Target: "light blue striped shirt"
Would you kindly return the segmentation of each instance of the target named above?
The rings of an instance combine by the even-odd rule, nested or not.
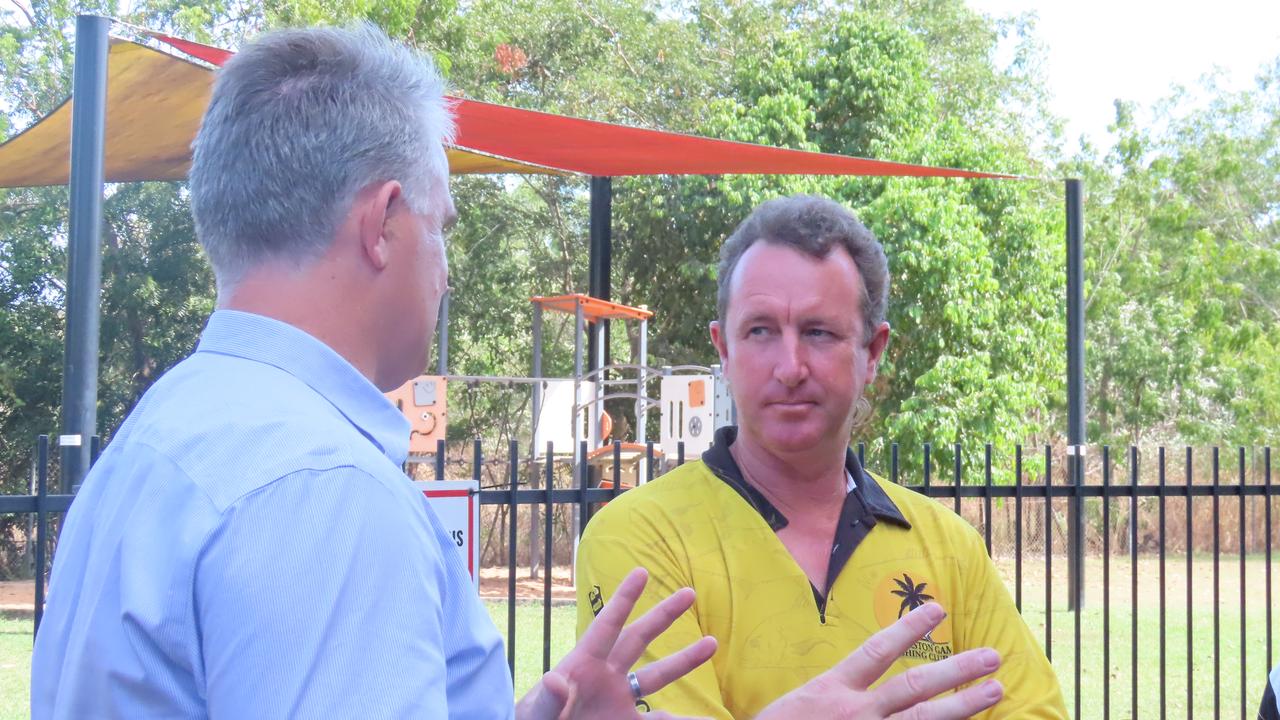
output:
[[[46,610],[32,658],[32,718],[511,718],[514,694],[500,637],[474,591],[462,561],[423,497],[401,472],[410,434],[407,422],[372,384],[330,348],[293,326],[249,313],[219,310],[211,317],[195,353],[154,384],[119,430],[88,477],[69,513],[58,545]]]

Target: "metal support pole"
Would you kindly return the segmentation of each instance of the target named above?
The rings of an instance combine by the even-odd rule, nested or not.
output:
[[[532,388],[532,418],[530,440],[530,457],[533,461],[537,455],[537,436],[542,397],[542,329],[543,318],[541,305],[534,303],[533,308],[532,333],[533,344],[532,373],[534,380]],[[530,506],[531,511],[530,534],[530,579],[536,579],[539,567],[545,566],[549,584],[550,559],[544,560],[543,547],[539,541],[540,521],[539,514],[542,508],[536,503]],[[536,463],[530,462],[530,481],[532,489],[539,489],[539,476]],[[554,459],[548,452],[544,458],[548,471],[548,491],[551,486],[551,469]],[[546,508],[548,514],[552,513],[552,505],[548,502]]]
[[[1082,185],[1080,179],[1068,179],[1065,184],[1067,262],[1067,335],[1068,401],[1068,469],[1072,485],[1082,485],[1084,478],[1086,432],[1085,349],[1085,332],[1083,285],[1083,228]],[[1069,608],[1079,612],[1084,603],[1084,531],[1082,505],[1082,497],[1078,491],[1069,500]]]
[[[610,177],[592,177],[590,184],[589,295],[595,298],[611,301],[611,240],[612,186]],[[596,350],[594,344],[590,349],[589,365],[594,368],[608,363],[607,351],[608,343],[608,321],[604,321],[604,344],[606,356],[597,363]]]
[[[647,340],[648,324],[647,319],[641,319],[639,330],[639,354],[638,361],[639,369],[637,395],[647,398]],[[649,406],[647,402],[638,399],[635,406],[636,424],[635,441],[642,444],[647,441],[647,411]]]
[[[579,415],[581,378],[583,373],[583,347],[585,340],[585,320],[582,304],[578,303],[575,307],[574,383],[574,387],[571,437],[573,444],[574,459],[573,468],[574,478],[584,485],[587,448],[584,439],[579,437],[579,429],[583,426]],[[581,535],[583,515],[580,505],[575,504],[573,519],[575,558],[576,563],[577,540]]]
[[[534,380],[532,392],[532,433],[535,437],[538,429],[541,409],[543,388],[542,375],[543,310],[540,305],[534,304],[533,309],[532,332],[533,347],[532,366],[532,376]],[[531,455],[536,455],[536,449],[531,442]]]
[[[604,411],[602,399],[605,393],[606,374],[603,370],[605,354],[605,323],[601,322],[594,325],[593,336],[593,344],[597,350],[594,354],[596,361],[596,365],[592,367],[596,378],[590,415],[590,424],[586,436],[590,440],[594,434],[596,446],[602,446],[605,442],[601,429],[601,415]]]
[[[436,375],[448,375],[449,321],[451,288],[446,290],[441,299],[438,311],[437,326],[437,358]]]
[[[572,440],[575,444],[575,454],[579,437],[579,433],[582,423],[578,415],[578,407],[581,402],[579,390],[583,373],[583,346],[585,342],[585,321],[583,309],[581,304],[576,304],[575,309],[575,334],[574,357],[574,408],[572,434]]]
[[[70,183],[70,205],[64,366],[63,370],[62,435],[69,436],[62,443],[62,463],[59,475],[59,491],[65,494],[82,481],[90,465],[90,437],[97,434],[96,411],[98,371],[104,140],[109,18],[89,15],[78,15],[76,23],[76,39],[74,63]]]

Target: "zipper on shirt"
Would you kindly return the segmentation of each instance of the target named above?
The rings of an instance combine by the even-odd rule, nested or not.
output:
[[[812,583],[810,583],[811,589],[813,593],[818,612],[820,624],[825,625],[826,623],[826,617],[827,597],[823,596]]]

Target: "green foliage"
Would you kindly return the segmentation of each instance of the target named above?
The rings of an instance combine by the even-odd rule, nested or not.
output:
[[[1255,92],[1223,93],[1210,82],[1203,90],[1209,103],[1196,107],[1189,91],[1179,91],[1154,109],[1155,125],[1138,126],[1135,107],[1119,103],[1114,128],[1117,146],[1101,157],[1089,149],[1076,160],[1090,187],[1086,269],[1088,279],[1089,368],[1095,408],[1090,418],[1090,436],[1114,444],[1161,442],[1252,444],[1273,441],[1280,429],[1276,400],[1280,393],[1280,267],[1280,106],[1273,93],[1280,67],[1272,66],[1261,76]]]
[[[877,449],[886,439],[903,443],[906,472],[918,473],[920,444],[991,441],[1005,447],[1047,432],[1061,384],[1062,354],[1045,348],[1064,333],[1058,304],[1063,282],[1057,251],[1061,236],[1051,194],[1034,183],[753,176],[632,181],[621,203],[623,273],[649,292],[648,304],[658,310],[659,350],[678,362],[707,357],[705,328],[714,311],[715,261],[719,241],[760,201],[779,194],[810,191],[844,200],[884,242],[893,276],[889,318],[894,331],[880,378],[872,390],[876,416],[864,433]],[[736,58],[730,94],[713,100],[701,131],[716,137],[895,160],[1024,172],[1032,170],[1030,139],[1016,134],[994,138],[965,124],[967,118],[991,118],[967,104],[970,96],[997,102],[1010,86],[984,55],[969,58],[970,76],[991,82],[958,92],[951,76],[931,74],[935,62],[956,62],[952,47],[928,44],[931,39],[967,37],[959,28],[984,22],[957,3],[933,3],[949,13],[915,18],[916,26],[873,6],[805,23],[774,37],[769,51]]]
[[[104,205],[98,432],[106,439],[157,376],[191,351],[213,304],[213,279],[195,239],[184,189],[178,184],[147,183],[109,187]],[[0,362],[0,494],[27,494],[36,435],[57,433],[63,363],[64,310],[67,251],[67,191],[63,188],[0,190]],[[66,2],[39,2],[32,4],[30,21],[7,26],[0,34],[0,68],[20,81],[0,87],[0,106],[12,109],[5,116],[10,128],[22,128],[58,105],[69,92],[74,11]],[[20,570],[2,562],[13,557],[14,528],[25,520],[20,516],[0,516],[0,577]],[[169,3],[162,5],[172,22],[165,27],[183,27],[183,5]],[[117,5],[110,3],[84,9],[117,14]],[[158,11],[159,3],[137,9],[145,17]]]

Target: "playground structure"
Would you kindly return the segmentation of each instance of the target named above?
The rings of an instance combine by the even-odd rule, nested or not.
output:
[[[411,422],[410,462],[430,462],[448,433],[448,388],[450,384],[498,383],[504,385],[526,384],[532,387],[530,460],[571,464],[576,474],[583,464],[601,469],[615,461],[615,449],[608,441],[619,440],[616,451],[621,467],[636,485],[652,476],[647,443],[650,412],[659,411],[659,444],[651,457],[673,460],[682,452],[689,458],[709,447],[715,430],[734,421],[733,403],[718,366],[679,365],[658,368],[647,365],[648,323],[654,314],[645,307],[634,307],[577,294],[530,298],[533,310],[531,375],[527,377],[459,375],[447,374],[448,304],[442,304],[439,326],[437,374],[418,376],[387,395]],[[549,311],[574,316],[573,376],[560,378],[543,376],[544,314]],[[605,324],[610,321],[639,322],[638,348],[627,363],[608,363]],[[634,433],[615,432],[614,420],[605,410],[606,401],[628,400],[634,403],[635,420]],[[648,394],[652,380],[660,380],[658,398]]]

